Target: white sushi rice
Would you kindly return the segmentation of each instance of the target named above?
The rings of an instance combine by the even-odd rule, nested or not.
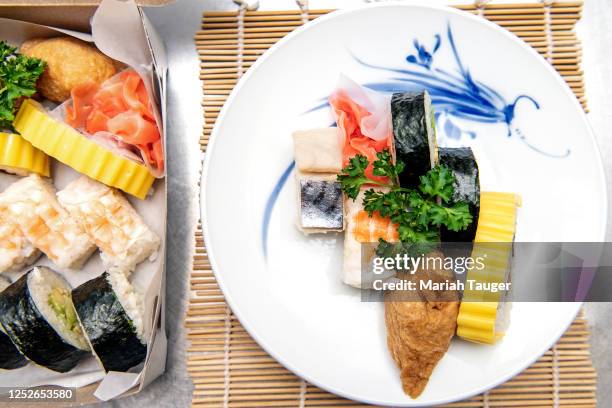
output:
[[[49,303],[49,296],[53,290],[57,288],[68,293],[68,298],[72,306],[72,301],[70,296],[71,288],[67,281],[57,273],[48,268],[42,267],[36,267],[28,274],[28,290],[38,310],[45,319],[51,326],[65,341],[73,346],[83,350],[90,350],[88,344],[81,330],[79,331],[70,330],[62,319],[57,315],[55,311]]]
[[[433,108],[431,104],[431,98],[428,92],[426,90],[424,93],[424,108],[425,112],[426,124],[428,140],[428,144],[430,152],[430,158],[431,168],[433,168],[439,163],[438,152],[437,137],[436,133],[435,120]]]
[[[0,277],[0,292],[4,291],[9,285],[10,287],[10,282],[7,277],[1,276]]]
[[[116,296],[136,329],[137,335],[140,341],[146,345],[146,341],[144,331],[144,302],[141,294],[134,289],[123,272],[118,270],[113,271],[109,271],[107,279],[111,285]]]

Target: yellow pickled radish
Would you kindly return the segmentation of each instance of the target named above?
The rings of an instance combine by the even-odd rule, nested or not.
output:
[[[521,197],[512,193],[488,192],[482,192],[480,199],[480,210],[474,248],[472,258],[482,257],[486,253],[484,271],[473,270],[468,272],[466,279],[478,282],[497,283],[505,283],[510,265],[512,246],[516,229],[516,217],[517,207],[521,205]],[[493,344],[504,336],[503,324],[499,324],[506,304],[499,304],[501,293],[465,290],[457,320],[457,335],[467,340],[482,343]],[[491,247],[487,247],[486,243],[492,243]],[[499,245],[507,242],[509,245]]]
[[[48,177],[50,176],[50,168],[49,157],[43,152],[35,147],[21,136],[17,134],[0,132],[0,167],[9,171],[19,173],[24,172],[37,174]]]
[[[89,139],[73,128],[49,116],[40,104],[32,100],[27,100],[22,104],[14,122],[15,129],[28,141],[35,147],[81,173],[106,185],[117,188],[140,199],[144,199],[155,179],[146,166],[121,156],[98,144]]]

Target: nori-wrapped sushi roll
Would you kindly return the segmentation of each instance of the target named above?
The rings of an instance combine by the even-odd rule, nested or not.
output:
[[[405,164],[405,168],[399,177],[399,183],[402,187],[413,188],[419,185],[419,178],[436,165],[438,161],[438,150],[436,138],[435,120],[430,97],[427,91],[417,93],[396,93],[392,95],[391,102],[392,125],[393,129],[395,158]]]
[[[5,333],[0,325],[0,369],[16,369],[27,365],[27,360],[19,351],[10,339]],[[11,283],[4,277],[0,276],[0,293],[6,289]]]
[[[143,318],[142,301],[123,273],[104,273],[100,276],[91,280],[73,290],[72,297],[79,319],[95,354],[106,371],[112,371],[125,372],[143,362],[147,353],[147,347],[143,338]]]
[[[455,176],[454,188],[454,192],[451,202],[463,201],[468,203],[470,212],[473,218],[472,222],[465,230],[456,232],[441,227],[441,240],[444,242],[472,242],[475,236],[478,222],[478,218],[480,207],[480,195],[479,172],[477,163],[471,148],[466,147],[460,148],[439,148],[439,163],[446,166],[452,170]]]
[[[67,372],[74,368],[82,358],[89,353],[89,348],[80,328],[70,297],[71,288],[64,278],[49,268],[40,266],[34,268],[6,289],[0,295],[0,321],[6,333],[22,354],[35,363],[39,365],[58,372]]]

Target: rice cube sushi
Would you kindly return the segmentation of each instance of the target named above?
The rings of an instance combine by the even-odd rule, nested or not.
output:
[[[0,273],[4,272],[17,271],[33,263],[40,255],[40,251],[34,247],[30,241],[28,241],[20,229],[18,224],[11,219],[6,209],[0,208]]]
[[[69,215],[67,211],[60,205],[56,197],[54,186],[47,180],[37,175],[31,175],[10,185],[0,196],[0,209],[7,214],[7,218],[18,225],[26,239],[42,252],[60,268],[79,269],[95,250],[95,246],[91,241],[77,220]]]
[[[298,220],[298,226],[305,234],[316,233],[323,233],[337,231],[342,231],[344,227],[343,206],[343,195],[340,184],[333,175],[307,175],[297,172],[299,213]]]
[[[363,208],[362,204],[365,191],[371,187],[363,188],[355,200],[347,198],[345,203],[346,213],[346,223],[343,258],[343,281],[344,283],[357,288],[367,288],[371,282],[364,280],[367,270],[361,266],[367,259],[371,259],[375,256],[374,245],[363,245],[370,243],[378,243],[379,239],[383,239],[388,242],[397,242],[399,238],[396,225],[388,218],[383,217],[377,212],[373,213],[371,217]],[[386,273],[377,277],[381,279],[392,276]],[[363,254],[362,251],[368,251]]]
[[[79,220],[85,231],[96,245],[100,248],[102,260],[108,270],[120,270],[124,273],[128,273],[134,270],[136,265],[152,255],[158,248],[160,244],[160,239],[147,225],[125,197],[118,191],[85,176],[82,176],[72,182],[57,194],[60,203],[74,218]]]
[[[147,353],[147,349],[144,332],[144,310],[142,298],[132,287],[124,274],[104,272],[102,275],[87,282],[76,288],[72,293],[72,298],[80,321],[94,352],[106,372],[111,371],[125,372],[143,362]]]
[[[28,362],[26,358],[22,355],[2,328],[0,323],[0,369],[4,369],[6,370],[19,368],[25,366]],[[10,281],[4,277],[0,275],[0,294],[10,285]]]
[[[81,328],[71,298],[71,288],[64,278],[49,268],[40,266],[33,269],[0,293],[0,323],[9,337],[23,355],[36,364],[57,372],[63,373],[72,370],[84,356],[89,353],[89,347]]]
[[[294,146],[294,153],[297,169],[302,172],[325,173],[332,173],[336,174],[340,172],[342,168],[342,153],[341,140],[336,127],[332,127],[298,131],[293,132]]]

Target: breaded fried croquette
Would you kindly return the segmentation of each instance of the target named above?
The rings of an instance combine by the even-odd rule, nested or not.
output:
[[[38,58],[46,62],[47,66],[37,85],[38,90],[42,96],[52,101],[60,103],[70,98],[70,92],[74,86],[87,82],[101,83],[116,74],[114,61],[99,51],[92,45],[80,40],[69,37],[57,37],[48,39],[34,39],[24,42],[20,48],[20,52],[25,55]]]

